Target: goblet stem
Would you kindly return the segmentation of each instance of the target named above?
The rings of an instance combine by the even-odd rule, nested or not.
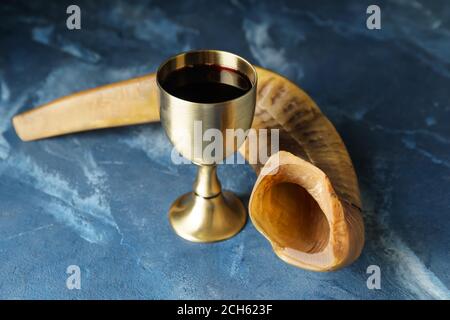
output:
[[[172,205],[169,211],[169,220],[176,233],[187,240],[197,242],[208,242],[224,240],[230,238],[240,231],[245,224],[246,220],[246,210],[238,198],[230,192],[226,191],[222,191],[220,183],[217,176],[215,165],[200,165],[198,170],[197,177],[194,183],[192,191],[178,198]]]
[[[193,190],[195,193],[197,195],[204,198],[211,198],[216,196],[221,193],[221,185],[218,179],[217,174],[217,169],[216,165],[199,165],[196,179],[194,183]]]

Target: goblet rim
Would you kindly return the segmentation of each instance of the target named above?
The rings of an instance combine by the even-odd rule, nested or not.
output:
[[[228,51],[213,49],[198,49],[192,50],[183,51],[179,53],[168,58],[161,63],[157,70],[156,77],[156,82],[159,89],[167,95],[176,101],[183,102],[188,102],[191,107],[206,107],[217,108],[222,105],[237,101],[241,99],[245,99],[254,94],[257,86],[258,78],[257,72],[253,64],[244,58],[238,55]],[[249,67],[253,74],[253,79],[251,79],[246,75],[244,75],[248,77],[251,84],[251,88],[245,93],[238,97],[231,99],[226,100],[216,103],[201,103],[180,98],[172,94],[165,90],[160,80],[160,75],[162,68],[166,66],[169,62],[182,55],[199,53],[203,52],[223,53],[233,56],[239,60],[243,62]],[[230,68],[238,72],[242,71],[230,67],[225,65],[216,64],[223,67]],[[211,65],[215,65],[212,62]],[[174,71],[178,69],[172,70]]]

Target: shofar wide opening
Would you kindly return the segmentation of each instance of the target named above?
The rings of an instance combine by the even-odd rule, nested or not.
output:
[[[271,186],[263,196],[262,202],[258,204],[266,209],[261,211],[261,215],[255,217],[257,222],[266,233],[271,235],[271,239],[281,247],[288,248],[308,253],[314,253],[322,251],[326,246],[329,240],[330,229],[325,215],[314,198],[301,186],[294,183],[282,182]]]
[[[321,271],[334,270],[351,262],[361,251],[363,240],[363,226],[358,210],[338,197],[328,177],[322,170],[310,163],[286,151],[281,151],[271,156],[262,169],[255,184],[249,203],[250,216],[256,228],[270,241],[276,254],[282,259],[291,264],[312,270]]]

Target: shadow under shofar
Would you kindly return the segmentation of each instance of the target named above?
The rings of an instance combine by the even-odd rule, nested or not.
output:
[[[274,153],[266,162],[253,166],[258,176],[249,201],[249,214],[255,226],[271,243],[276,254],[285,261],[295,266],[309,270],[322,271],[336,270],[351,263],[359,257],[364,243],[364,226],[361,214],[362,207],[357,179],[351,160],[341,138],[332,124],[323,114],[311,98],[297,86],[279,74],[257,67],[258,77],[257,103],[252,128],[257,129],[279,129],[279,152]],[[154,74],[140,77],[77,93],[54,101],[35,109],[19,114],[13,118],[14,127],[21,140],[30,141],[65,134],[89,130],[159,121],[158,92]],[[248,141],[239,150],[248,161]]]

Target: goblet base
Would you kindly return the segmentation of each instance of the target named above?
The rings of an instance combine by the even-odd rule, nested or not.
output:
[[[187,240],[194,242],[212,242],[224,240],[233,237],[242,229],[246,222],[247,217],[246,210],[240,200],[232,193],[224,191],[213,197],[209,198],[201,197],[193,192],[187,193],[178,198],[172,205],[169,211],[169,220],[173,228],[178,235]]]

